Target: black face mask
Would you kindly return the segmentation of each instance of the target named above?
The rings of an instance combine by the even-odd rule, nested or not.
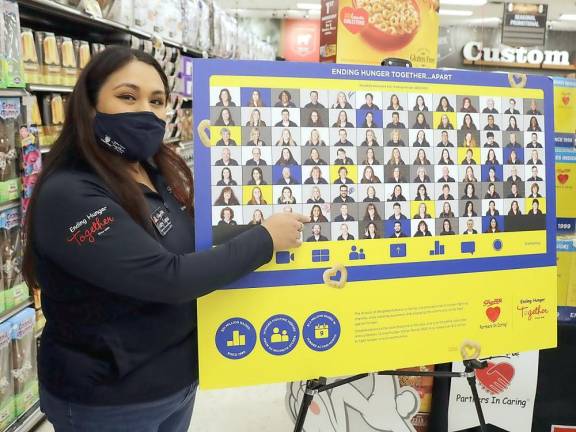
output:
[[[97,112],[94,121],[94,129],[97,143],[109,151],[113,152],[130,161],[144,161],[155,155],[159,150],[162,144],[165,131],[166,123],[151,112],[145,111],[143,112],[130,112],[115,114],[108,114]]]

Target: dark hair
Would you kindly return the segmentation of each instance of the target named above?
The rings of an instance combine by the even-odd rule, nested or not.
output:
[[[221,210],[220,215],[221,220],[224,220],[224,214],[227,210],[230,214],[230,220],[233,220],[234,216],[234,212],[232,208],[228,207],[225,207]]]
[[[120,46],[112,46],[94,56],[82,72],[67,103],[65,119],[61,133],[46,158],[31,197],[24,228],[27,240],[23,260],[23,275],[29,287],[37,287],[37,276],[34,249],[34,221],[36,217],[36,202],[46,180],[57,170],[85,165],[101,179],[127,213],[139,224],[151,232],[153,228],[147,216],[148,211],[142,189],[126,170],[125,162],[122,158],[102,149],[96,141],[93,124],[93,113],[97,104],[98,93],[110,75],[133,61],[139,61],[151,66],[156,70],[162,81],[167,99],[170,91],[167,78],[162,68],[152,56],[144,52]],[[189,213],[193,215],[193,181],[191,171],[183,159],[164,143],[153,159],[165,179],[174,197]]]

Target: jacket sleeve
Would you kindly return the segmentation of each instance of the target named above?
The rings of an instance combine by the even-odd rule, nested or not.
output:
[[[96,179],[72,176],[64,173],[57,173],[47,179],[39,193],[35,211],[33,242],[37,253],[70,274],[108,291],[146,301],[165,303],[181,303],[190,301],[223,287],[268,262],[272,258],[273,242],[268,232],[263,226],[257,226],[241,234],[225,244],[201,252],[178,255],[170,252],[141,226],[135,222]]]

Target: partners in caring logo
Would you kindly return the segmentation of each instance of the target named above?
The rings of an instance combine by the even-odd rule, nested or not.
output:
[[[512,364],[505,362],[496,363],[492,361],[488,361],[488,367],[476,370],[476,376],[479,383],[484,390],[492,395],[497,395],[507,390],[511,384],[515,374],[515,369]]]

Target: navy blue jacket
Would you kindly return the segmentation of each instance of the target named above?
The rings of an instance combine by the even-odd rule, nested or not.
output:
[[[42,305],[47,320],[39,352],[39,376],[41,384],[53,395],[72,402],[93,405],[115,405],[146,402],[168,396],[193,383],[198,377],[198,359],[196,299],[226,285],[269,261],[273,252],[272,238],[263,226],[255,226],[225,244],[194,254],[194,234],[193,219],[172,196],[161,175],[150,167],[149,172],[158,194],[143,186],[150,216],[164,210],[173,226],[163,237],[153,225],[147,230],[135,222],[120,205],[101,179],[87,169],[74,168],[57,171],[49,176],[41,187],[36,205],[32,239],[37,261],[37,272],[42,294]]]

